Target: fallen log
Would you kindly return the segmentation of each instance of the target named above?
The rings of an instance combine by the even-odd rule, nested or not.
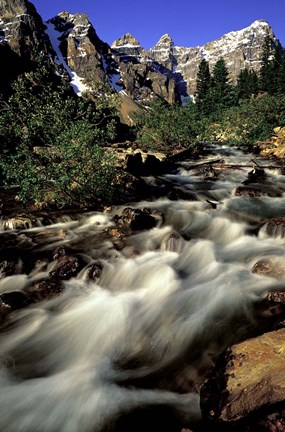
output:
[[[258,164],[254,161],[250,164],[231,164],[222,162],[222,159],[217,159],[213,160],[208,160],[206,161],[193,164],[188,164],[187,162],[182,165],[187,166],[188,169],[192,169],[201,167],[205,165],[215,165],[215,169],[218,168],[251,168],[253,169],[257,167],[261,169],[282,169],[282,166],[270,165],[262,165]]]

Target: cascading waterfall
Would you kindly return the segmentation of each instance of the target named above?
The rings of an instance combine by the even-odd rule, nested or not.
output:
[[[285,257],[285,241],[282,236],[271,238],[262,229],[257,236],[253,231],[256,226],[267,218],[285,215],[285,177],[268,170],[266,191],[271,193],[255,198],[233,196],[233,191],[242,180],[246,179],[249,168],[223,170],[215,182],[201,180],[198,169],[190,169],[186,162],[177,175],[166,176],[165,180],[194,194],[195,201],[160,199],[152,202],[136,203],[132,207],[146,206],[158,210],[158,225],[150,230],[133,234],[127,239],[125,248],[117,251],[111,239],[102,236],[103,231],[112,225],[112,215],[89,214],[76,221],[50,226],[49,230],[65,229],[66,236],[61,240],[56,236],[40,246],[39,251],[50,250],[64,246],[70,246],[81,251],[86,266],[99,261],[103,269],[100,279],[97,283],[88,280],[85,266],[77,277],[65,282],[65,289],[60,296],[34,304],[12,313],[2,327],[0,335],[0,431],[7,432],[97,432],[112,429],[121,414],[143,407],[167,407],[174,410],[183,425],[200,421],[199,387],[217,355],[224,349],[254,331],[266,314],[258,305],[268,291],[284,289],[284,281],[252,273],[252,267],[257,261],[266,257]],[[28,292],[31,281],[45,278],[56,263],[40,263],[29,274],[10,276],[0,281],[0,293],[18,290]],[[219,155],[231,163],[244,164],[251,158],[239,151],[225,148],[214,149],[212,157]],[[44,226],[21,231],[21,237],[44,231]],[[217,202],[212,209],[211,201]]]

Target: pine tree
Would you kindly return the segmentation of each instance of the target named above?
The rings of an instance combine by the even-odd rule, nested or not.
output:
[[[238,99],[247,99],[249,96],[249,70],[246,68],[240,71],[237,81],[236,92],[237,90]]]
[[[200,112],[207,114],[211,111],[210,95],[211,85],[211,76],[209,67],[209,63],[203,58],[200,62],[197,75],[196,84],[195,101]]]
[[[218,111],[223,108],[228,107],[234,104],[234,93],[232,88],[229,83],[229,73],[224,59],[220,58],[216,63],[213,70],[212,79],[211,92],[212,98],[212,102],[216,111]]]
[[[274,69],[275,69],[273,59],[274,49],[273,51],[272,41],[269,36],[266,36],[264,42],[262,55],[261,60],[261,67],[260,71],[259,84],[260,90],[267,92],[274,95],[276,87],[276,77]]]
[[[282,51],[281,60],[277,78],[277,93],[281,94],[285,94],[285,52],[283,49]]]
[[[256,95],[258,92],[258,77],[255,71],[254,70],[250,70],[247,68],[241,70],[237,80],[237,84],[236,89],[238,99],[248,99],[253,96],[251,95]]]

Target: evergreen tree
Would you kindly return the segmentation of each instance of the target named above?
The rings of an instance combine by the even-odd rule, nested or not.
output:
[[[255,71],[254,70],[250,70],[247,68],[241,70],[237,80],[236,91],[238,99],[249,99],[252,95],[256,95],[258,92],[258,77]]]
[[[232,88],[229,83],[229,73],[224,59],[220,58],[216,63],[214,67],[212,76],[211,95],[212,103],[215,111],[219,111],[219,110],[232,105],[235,103],[234,98],[234,93]]]
[[[210,92],[211,88],[211,76],[209,67],[209,63],[203,58],[199,65],[197,75],[196,84],[195,101],[200,112],[205,114],[209,114],[211,110]]]
[[[276,89],[276,77],[275,72],[276,62],[274,66],[273,57],[273,50],[272,41],[269,36],[266,36],[264,42],[262,55],[261,60],[261,67],[260,71],[259,84],[260,90],[267,92],[270,94],[274,94]]]
[[[277,93],[281,94],[285,94],[285,52],[283,49],[280,61],[280,67],[278,72],[277,83]]]
[[[280,43],[278,43],[275,49],[274,56],[274,57],[272,61],[272,66],[274,77],[274,87],[272,87],[272,94],[283,94],[285,91],[285,54],[283,49]]]

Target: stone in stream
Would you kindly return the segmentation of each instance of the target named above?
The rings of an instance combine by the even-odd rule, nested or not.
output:
[[[128,227],[132,230],[136,231],[150,229],[156,226],[157,221],[153,214],[151,209],[147,208],[139,209],[135,209],[128,207],[124,209],[124,210],[120,218],[123,224]]]
[[[276,218],[273,218],[266,222],[261,228],[261,230],[267,234],[268,236],[275,237],[282,237],[282,239],[285,235],[285,217],[280,217]]]
[[[14,291],[10,292],[4,293],[0,295],[0,320],[2,317],[2,319],[6,317],[9,313],[14,311],[25,307],[29,305],[31,302],[30,298],[24,293],[21,291]]]
[[[47,279],[48,280],[44,280],[34,283],[30,289],[30,297],[33,302],[37,302],[45,300],[48,300],[61,294],[64,289],[64,287],[61,281],[57,280]]]
[[[263,276],[273,277],[277,279],[281,279],[285,277],[285,258],[283,257],[271,257],[269,258],[265,258],[260,260],[256,262],[252,268],[252,272]]]
[[[102,266],[96,263],[93,263],[88,269],[88,279],[97,282],[100,280],[102,272]]]
[[[220,357],[213,372],[210,377],[201,388],[201,406],[203,417],[215,428],[218,424],[224,431],[246,431],[251,432],[264,431],[285,431],[277,428],[284,423],[285,395],[285,328],[245,341],[233,346],[225,351]]]
[[[235,190],[235,196],[249,197],[250,198],[261,197],[262,194],[261,193],[259,190],[252,187],[242,186],[238,186]]]
[[[255,167],[253,170],[248,173],[248,177],[245,181],[241,182],[246,185],[251,183],[255,183],[264,182],[264,179],[266,176],[264,169],[262,168]]]
[[[4,278],[5,277],[10,276],[16,273],[16,262],[12,260],[4,260],[0,262],[0,279]]]
[[[57,263],[55,267],[49,274],[51,278],[55,279],[66,280],[77,275],[84,265],[80,258],[76,256],[66,256],[64,255],[59,258]]]

